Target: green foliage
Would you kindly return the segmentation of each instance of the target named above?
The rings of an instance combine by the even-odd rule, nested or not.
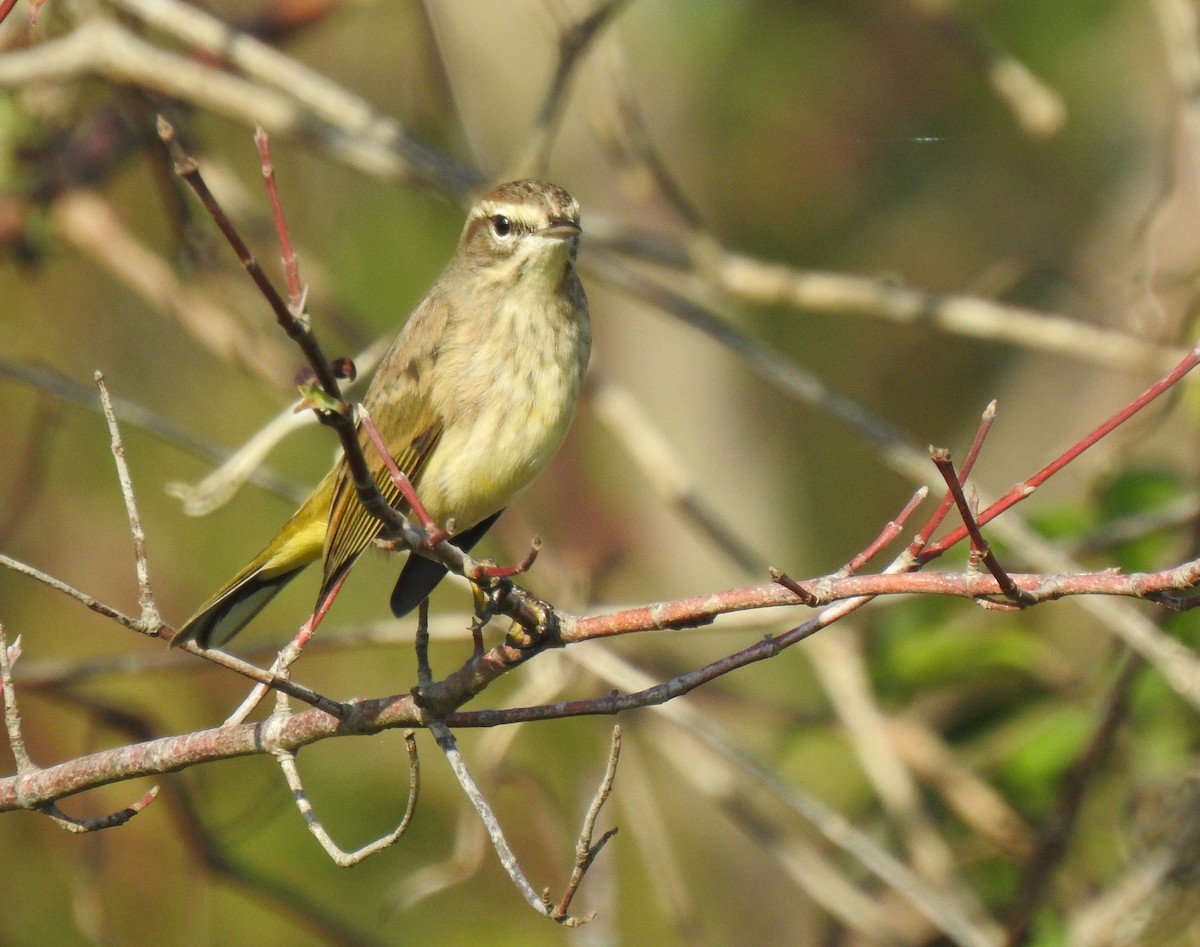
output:
[[[1008,721],[990,740],[999,759],[998,775],[1008,790],[1008,798],[1022,811],[1034,817],[1045,817],[1061,789],[1062,778],[1076,761],[1095,723],[1095,715],[1090,708],[1046,701],[1032,704]]]

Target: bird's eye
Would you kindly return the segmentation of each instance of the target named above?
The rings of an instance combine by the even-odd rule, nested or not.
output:
[[[512,234],[512,224],[508,217],[501,215],[494,215],[490,219],[492,229],[494,234],[499,238],[506,238]]]

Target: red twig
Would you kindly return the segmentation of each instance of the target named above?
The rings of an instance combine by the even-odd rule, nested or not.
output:
[[[468,577],[474,581],[486,579],[499,579],[510,578],[527,572],[534,565],[541,548],[541,540],[539,536],[534,536],[531,542],[530,550],[522,561],[510,566],[501,566],[488,562],[481,563],[471,570]]]
[[[876,557],[899,535],[908,519],[928,495],[928,488],[920,487],[896,517],[885,526],[874,540],[840,569],[835,575],[841,577],[857,574],[868,562]]]
[[[959,473],[959,484],[964,483],[972,470],[996,416],[997,403],[994,399],[986,407],[983,413],[975,436]],[[927,545],[955,502],[952,493],[948,490],[910,549],[913,555],[920,553]]]
[[[978,524],[983,525],[1026,498],[1056,473],[1167,391],[1200,364],[1200,343],[1197,343],[1174,369],[1070,448],[1026,480],[1016,485],[1005,495],[975,517]],[[965,524],[928,547],[921,554],[922,561],[933,559],[969,535]]]
[[[176,138],[173,126],[161,114],[158,118],[158,133],[168,150],[177,173],[193,191],[211,217],[274,312],[277,321],[291,339],[300,346],[317,376],[321,386],[332,399],[341,400],[340,388],[328,362],[305,322],[296,316],[262,269],[247,245],[205,182],[194,159],[187,154]]]
[[[266,189],[270,201],[289,293],[289,301],[295,316],[300,316],[304,308],[304,292],[300,282],[298,261],[295,255],[289,229],[286,223],[270,152],[269,136],[261,126],[255,131],[255,141],[259,154]]]

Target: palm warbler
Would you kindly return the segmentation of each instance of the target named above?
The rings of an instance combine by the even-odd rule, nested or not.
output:
[[[578,202],[556,185],[526,180],[501,185],[484,196],[471,210],[455,252],[446,269],[410,317],[384,357],[363,401],[388,449],[437,523],[454,522],[453,543],[468,550],[496,520],[505,505],[545,467],[561,444],[576,407],[590,352],[590,324],[586,297],[574,267],[580,229]],[[383,528],[361,505],[343,459],[339,461],[266,547],[192,616],[171,641],[174,646],[191,639],[204,648],[221,646],[239,632],[290,579],[323,555],[324,572],[319,605]],[[446,574],[445,566],[417,555],[409,555],[390,601],[397,617],[414,608]],[[408,510],[375,448],[360,431],[364,453],[383,495],[401,512]]]

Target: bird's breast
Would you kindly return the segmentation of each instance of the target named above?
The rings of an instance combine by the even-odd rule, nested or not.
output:
[[[492,318],[455,321],[439,349],[434,405],[444,420],[443,435],[417,481],[418,494],[436,520],[443,522],[453,517],[460,532],[502,508],[546,466],[563,441],[578,402],[591,344],[586,306],[576,294],[551,294],[552,305],[512,293],[492,310]]]

